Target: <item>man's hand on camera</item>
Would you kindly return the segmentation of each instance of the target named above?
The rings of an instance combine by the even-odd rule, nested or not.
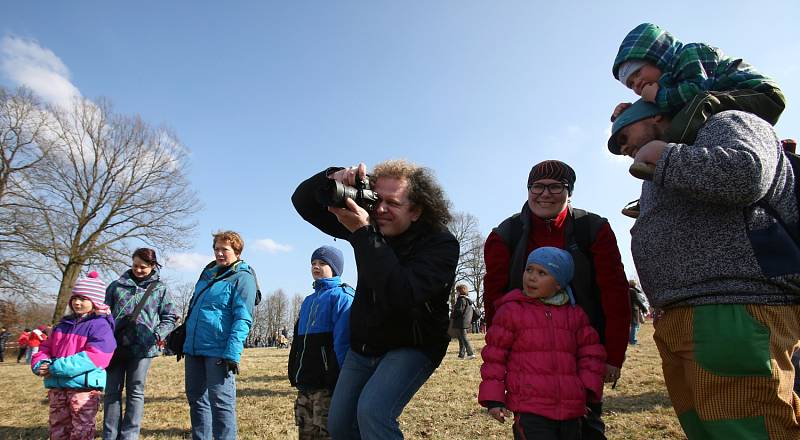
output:
[[[328,207],[328,210],[335,215],[340,223],[351,232],[354,232],[359,229],[369,225],[369,213],[360,206],[356,204],[354,200],[347,198],[345,202],[347,206],[346,208]]]
[[[350,186],[354,186],[357,180],[363,179],[366,175],[366,166],[364,163],[360,163],[356,166],[350,167],[339,170],[328,176],[330,178]]]

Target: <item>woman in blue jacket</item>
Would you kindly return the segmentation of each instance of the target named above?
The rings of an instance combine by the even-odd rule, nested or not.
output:
[[[186,319],[186,339],[183,349],[186,356],[185,373],[185,388],[189,404],[193,439],[237,439],[235,374],[239,372],[240,356],[252,324],[252,315],[257,291],[255,275],[249,265],[240,258],[244,245],[241,235],[232,231],[224,231],[213,235],[214,261],[202,271],[190,303],[190,311]]]

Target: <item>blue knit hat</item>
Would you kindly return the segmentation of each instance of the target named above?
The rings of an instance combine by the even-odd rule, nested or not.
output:
[[[620,148],[616,140],[617,133],[625,127],[641,120],[649,118],[658,115],[662,113],[658,106],[649,102],[639,99],[619,115],[613,123],[610,137],[608,141],[608,148],[610,152],[616,155],[621,155]]]
[[[337,248],[325,245],[319,248],[314,251],[311,257],[312,261],[316,259],[326,262],[331,268],[334,276],[338,276],[342,275],[344,262],[342,252]]]
[[[570,286],[574,273],[574,262],[570,253],[564,250],[553,247],[539,247],[529,254],[526,265],[537,264],[545,268],[556,280],[562,289],[566,290],[572,304],[576,303]]]

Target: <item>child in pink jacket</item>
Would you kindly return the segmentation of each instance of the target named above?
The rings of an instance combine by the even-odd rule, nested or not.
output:
[[[576,306],[570,285],[574,271],[573,257],[564,250],[552,247],[541,247],[530,253],[523,276],[522,291],[515,289],[496,301],[497,311],[494,320],[486,335],[486,344],[481,353],[484,363],[481,368],[482,381],[480,385],[478,398],[481,405],[487,407],[490,415],[501,423],[514,412],[513,434],[515,439],[554,438],[563,440],[580,438],[581,417],[585,414],[587,402],[601,400],[605,367],[605,350],[583,309]]]
[[[64,317],[52,330],[50,337],[43,342],[40,351],[33,355],[31,366],[34,373],[44,378],[44,386],[48,388],[50,440],[94,440],[96,415],[99,408],[99,400],[106,383],[106,368],[116,346],[114,335],[114,321],[104,303],[105,286],[94,271],[86,278],[79,279],[74,286],[69,302],[71,313]]]

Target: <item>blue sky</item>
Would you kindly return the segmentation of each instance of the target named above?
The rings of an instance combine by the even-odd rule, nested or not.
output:
[[[635,273],[628,246],[632,221],[618,213],[623,205],[637,198],[640,182],[627,175],[628,161],[613,156],[605,149],[611,109],[619,101],[631,101],[636,97],[611,77],[611,65],[620,41],[631,28],[644,21],[658,23],[684,42],[704,41],[719,47],[728,55],[743,58],[779,83],[789,103],[776,129],[782,137],[800,137],[800,35],[800,2],[788,0],[752,3],[718,2],[671,1],[667,8],[652,2],[607,2],[455,1],[411,2],[368,1],[132,2],[83,1],[65,2],[17,2],[0,16],[0,84],[9,88],[25,84],[55,103],[75,95],[110,98],[118,112],[140,115],[151,124],[170,126],[191,153],[190,180],[203,203],[193,249],[170,255],[165,273],[176,282],[195,280],[202,265],[211,260],[210,234],[220,228],[241,231],[247,243],[243,257],[257,267],[263,291],[282,288],[289,294],[310,292],[309,254],[321,244],[334,244],[347,255],[344,280],[355,283],[355,270],[350,244],[327,237],[300,219],[289,202],[291,193],[301,180],[331,165],[374,164],[389,158],[405,158],[434,169],[456,209],[477,216],[484,234],[524,204],[528,170],[541,159],[560,159],[574,166],[578,176],[572,204],[608,217],[616,233],[628,275]]]

